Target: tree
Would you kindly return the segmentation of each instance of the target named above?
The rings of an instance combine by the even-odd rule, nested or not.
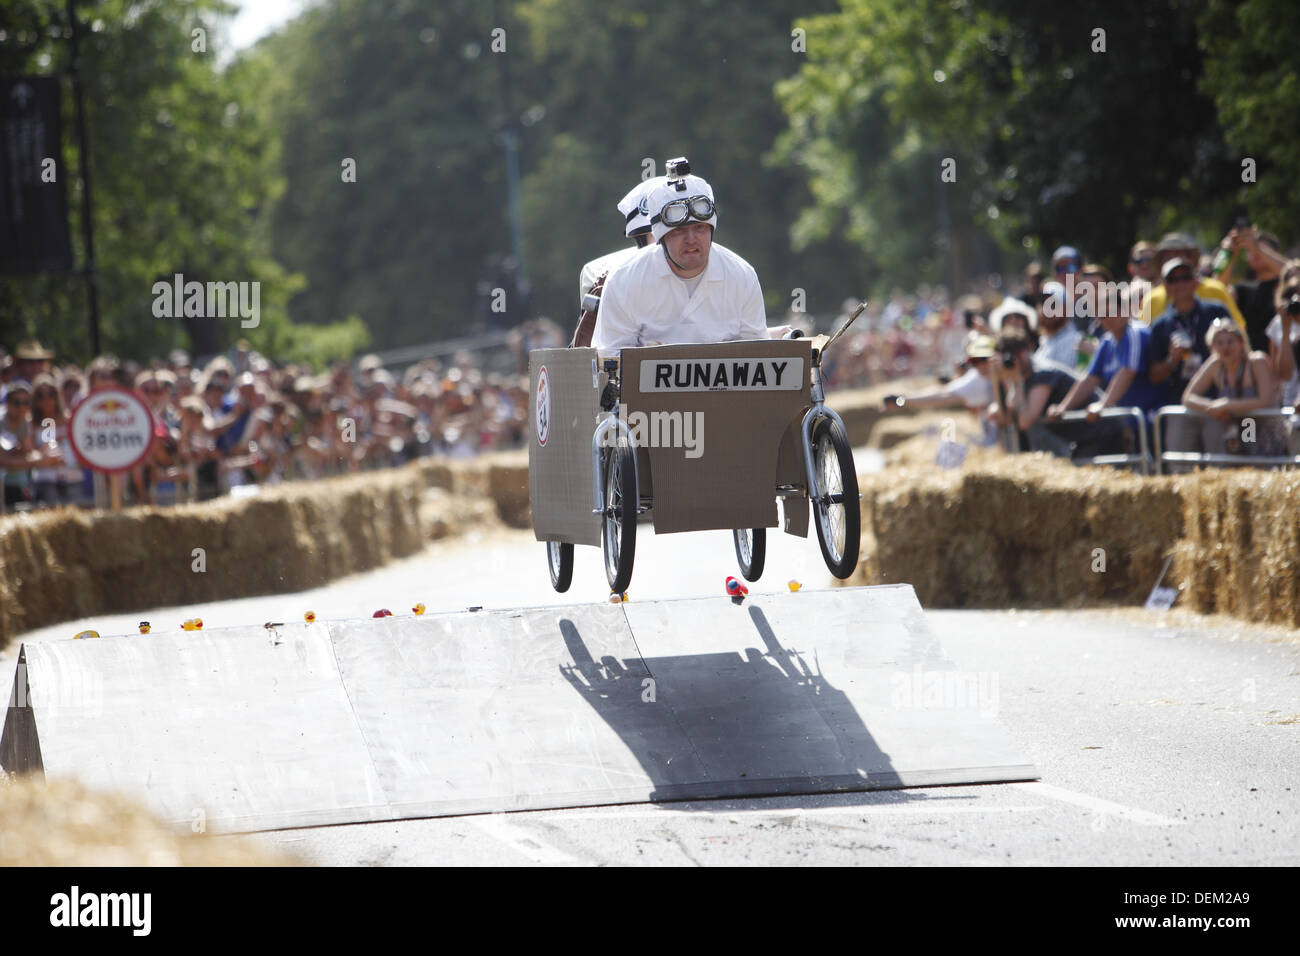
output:
[[[225,71],[216,64],[214,25],[234,8],[220,0],[134,2],[102,0],[92,5],[80,3],[82,72],[86,103],[96,249],[104,347],[136,358],[160,354],[173,347],[190,345],[201,353],[219,350],[238,337],[248,337],[255,345],[290,340],[285,304],[299,281],[270,258],[259,219],[276,187],[268,161],[273,138],[260,115],[245,108],[253,75],[237,66]],[[35,334],[54,346],[61,360],[89,358],[84,291],[79,276],[42,276],[0,280],[0,337],[7,341]],[[69,65],[63,2],[15,0],[0,12],[0,72],[49,72]],[[257,329],[243,329],[240,318],[180,320],[154,317],[154,283],[178,273],[196,281],[259,282],[261,317]],[[62,168],[68,179],[74,243],[81,241],[79,180],[72,186],[78,147],[75,136],[65,135]],[[72,130],[71,92],[65,92],[65,130]]]
[[[1293,119],[1300,96],[1300,79],[1296,67],[1295,39],[1300,33],[1300,6],[1283,0],[1210,0],[1198,24],[1205,66],[1200,89],[1214,100],[1235,164],[1227,189],[1244,205],[1256,223],[1292,242],[1300,238],[1300,198],[1295,189],[1295,157],[1300,154],[1300,134]],[[1243,162],[1253,159],[1255,183],[1243,183]]]
[[[1176,215],[1210,223],[1221,211],[1225,179],[1232,165],[1217,127],[1213,105],[1196,90],[1201,67],[1194,23],[1200,4],[1178,0],[1140,0],[1120,6],[1044,8],[1028,0],[915,4],[902,0],[843,0],[839,13],[800,22],[810,35],[809,64],[780,90],[791,130],[782,140],[783,155],[799,150],[810,157],[809,174],[819,207],[801,223],[801,229],[815,235],[837,216],[848,216],[854,236],[866,249],[877,235],[887,240],[869,251],[898,280],[938,279],[936,261],[916,246],[919,236],[936,238],[945,197],[954,236],[990,234],[1008,251],[1034,250],[1067,241],[1082,247],[1087,257],[1120,266],[1139,230],[1168,224]],[[940,194],[940,156],[955,160],[956,181]]]

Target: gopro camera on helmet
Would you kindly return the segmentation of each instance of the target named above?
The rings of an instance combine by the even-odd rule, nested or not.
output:
[[[666,178],[672,178],[683,177],[690,174],[691,170],[688,160],[684,157],[679,157],[665,160]]]

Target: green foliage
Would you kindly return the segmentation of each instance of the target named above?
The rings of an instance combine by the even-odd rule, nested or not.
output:
[[[262,89],[262,103],[281,139],[279,165],[288,186],[271,219],[275,251],[288,268],[304,272],[310,283],[291,303],[295,320],[316,323],[343,314],[358,314],[382,345],[406,344],[465,333],[475,304],[475,284],[490,253],[506,247],[503,153],[494,126],[499,68],[488,48],[490,27],[483,4],[460,0],[425,8],[398,0],[333,0],[308,10],[282,32],[260,43],[249,57],[276,78]],[[355,182],[344,182],[343,162],[355,161]]]
[[[258,219],[277,187],[268,147],[274,141],[261,117],[245,109],[253,76],[241,69],[220,70],[216,63],[214,25],[234,8],[221,0],[187,2],[104,0],[77,6],[82,23],[81,52],[89,142],[95,242],[104,350],[146,358],[181,345],[208,354],[245,335],[255,342],[287,321],[287,297],[299,283],[269,257]],[[0,281],[0,340],[10,341],[33,333],[55,347],[61,359],[88,359],[87,299],[80,276],[7,277]],[[0,72],[50,72],[70,65],[63,2],[14,0],[0,12]],[[244,331],[237,319],[163,320],[152,315],[154,281],[179,273],[200,281],[259,282],[263,329]],[[72,228],[78,263],[84,263],[75,118],[70,82],[65,82],[63,175],[67,177]],[[196,50],[195,29],[206,30],[206,52]]]
[[[1300,34],[1300,5],[1284,0],[1210,0],[1199,24],[1205,67],[1200,89],[1214,99],[1236,166],[1235,199],[1249,209],[1252,219],[1263,229],[1273,231],[1291,242],[1300,236],[1300,195],[1296,189],[1296,157],[1300,155],[1300,130],[1295,121],[1300,97],[1300,76],[1296,68],[1296,39]],[[1241,159],[1256,159],[1256,183],[1241,183]]]
[[[1048,15],[1041,3],[1019,0],[917,4],[908,0],[843,0],[838,14],[808,20],[809,62],[796,78],[778,87],[791,124],[775,155],[781,160],[801,151],[810,158],[809,173],[819,207],[801,220],[800,235],[818,235],[844,216],[854,237],[897,282],[937,278],[937,260],[924,247],[939,237],[945,195],[953,242],[974,249],[983,233],[996,238],[1007,251],[1048,247],[1067,241],[1082,247],[1088,257],[1120,266],[1140,230],[1170,219],[1217,227],[1224,195],[1233,189],[1234,166],[1218,130],[1213,105],[1196,89],[1201,67],[1194,23],[1200,3],[1178,0],[1139,0],[1121,5],[1056,5]],[[939,157],[956,159],[957,180],[939,196]]]

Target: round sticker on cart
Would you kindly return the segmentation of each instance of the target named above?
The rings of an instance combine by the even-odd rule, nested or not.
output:
[[[88,467],[99,472],[119,472],[129,470],[144,461],[150,452],[154,438],[154,418],[149,408],[139,397],[123,389],[110,388],[91,393],[74,408],[69,419],[69,438],[76,456]]]
[[[549,437],[550,407],[549,381],[546,367],[542,366],[539,371],[537,385],[535,423],[539,446],[545,446]]]

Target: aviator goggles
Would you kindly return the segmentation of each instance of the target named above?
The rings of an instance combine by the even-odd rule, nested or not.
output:
[[[676,200],[667,203],[658,214],[651,219],[652,223],[661,222],[670,227],[679,227],[692,218],[701,221],[708,221],[716,212],[714,203],[705,195],[697,195],[686,199]]]

